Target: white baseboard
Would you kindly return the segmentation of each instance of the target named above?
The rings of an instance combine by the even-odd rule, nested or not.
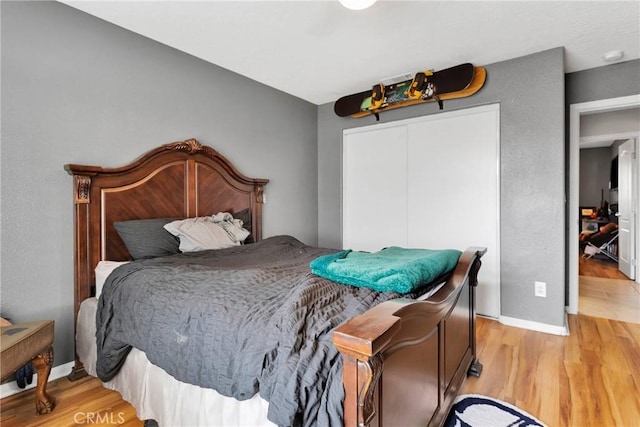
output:
[[[558,326],[532,321],[515,318],[504,316],[500,316],[499,321],[504,325],[516,327],[556,335],[560,335],[564,336],[569,335],[569,332],[565,316],[565,326]]]
[[[24,389],[18,387],[17,382],[15,381],[10,382],[0,385],[0,399],[16,394],[23,391],[35,388],[37,384],[37,374],[34,372],[32,383],[27,385]],[[74,360],[65,364],[57,366],[52,368],[49,377],[49,382],[67,376],[71,371],[74,365]]]

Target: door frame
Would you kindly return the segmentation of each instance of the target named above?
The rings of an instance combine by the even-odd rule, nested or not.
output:
[[[569,120],[569,168],[568,175],[569,179],[568,218],[567,254],[568,276],[568,303],[567,312],[571,314],[578,314],[579,286],[579,240],[575,237],[579,236],[579,182],[580,118],[582,114],[600,113],[626,109],[640,107],[640,94],[628,96],[573,104],[570,105]],[[636,215],[636,254],[638,246],[639,215]],[[640,195],[640,189],[635,189],[636,203]],[[636,281],[638,281],[638,276],[636,267]],[[640,157],[636,154],[636,163]]]

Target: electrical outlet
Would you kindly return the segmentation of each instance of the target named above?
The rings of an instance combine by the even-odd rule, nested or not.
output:
[[[535,296],[540,297],[546,297],[546,283],[544,282],[535,281],[534,284],[534,292]]]

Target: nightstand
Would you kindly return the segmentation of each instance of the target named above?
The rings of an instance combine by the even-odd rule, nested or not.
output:
[[[37,374],[36,399],[36,411],[39,415],[51,412],[56,402],[46,392],[46,387],[53,361],[53,355],[54,321],[50,320],[14,324],[9,326],[0,327],[0,376],[2,381],[27,363],[31,362],[36,370]]]

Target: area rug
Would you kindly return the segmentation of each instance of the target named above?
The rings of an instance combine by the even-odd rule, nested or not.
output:
[[[543,423],[531,415],[508,403],[487,396],[468,394],[457,397],[446,421],[443,427],[547,427]]]

